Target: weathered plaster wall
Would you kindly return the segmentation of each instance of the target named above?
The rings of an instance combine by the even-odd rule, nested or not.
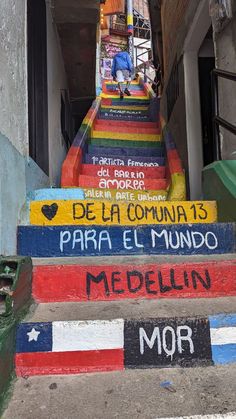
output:
[[[26,155],[28,151],[28,134],[27,99],[27,69],[26,46],[26,0],[0,0],[0,14],[1,18],[0,23],[0,101],[1,105],[0,120],[0,130],[10,141],[20,153]]]
[[[49,173],[51,184],[59,185],[60,181],[61,167],[63,161],[66,155],[66,146],[61,131],[61,121],[60,117],[61,107],[61,94],[63,91],[68,89],[67,81],[58,33],[55,22],[54,23],[49,5],[47,3],[47,48],[48,70],[48,125],[49,147]]]
[[[19,152],[6,137],[0,133],[0,143],[1,147],[0,156],[0,254],[7,255],[16,254],[16,233],[17,225],[20,220],[20,212],[25,200],[27,191],[37,188],[44,187],[49,184],[47,176],[44,174],[32,160],[24,157]]]
[[[215,34],[216,66],[220,69],[236,73],[236,12],[233,19],[219,34]],[[220,112],[220,116],[226,119],[227,121],[236,126],[236,115],[235,111],[236,105],[236,83],[232,81],[221,79],[219,79],[219,94]],[[236,146],[235,137],[236,136],[223,129],[221,130],[222,136],[222,159],[236,159]]]

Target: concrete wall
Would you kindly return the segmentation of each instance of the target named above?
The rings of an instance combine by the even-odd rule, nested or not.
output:
[[[176,102],[168,122],[169,128],[173,135],[186,173],[187,185],[188,190],[188,153],[187,142],[186,119],[185,90],[183,57],[184,43],[194,17],[197,7],[197,2],[194,0],[164,0],[162,4],[161,14],[162,22],[163,52],[164,68],[164,88],[161,101],[161,112],[167,120],[167,103],[166,90],[174,61],[176,58],[178,63],[179,87],[179,95]]]
[[[219,33],[215,34],[215,42],[216,64],[217,68],[236,73],[236,12],[233,18],[229,24]],[[222,79],[219,79],[219,94],[220,112],[220,116],[232,124],[236,126],[236,114],[235,110],[236,106],[236,82]],[[221,150],[223,159],[236,159],[236,137],[223,128],[221,131],[222,136],[221,141]]]
[[[47,177],[32,160],[24,156],[13,146],[11,141],[0,133],[0,143],[1,147],[0,158],[0,254],[7,255],[16,254],[16,231],[17,225],[20,220],[20,212],[25,200],[27,191],[37,188],[44,187],[49,184]]]
[[[47,49],[48,71],[48,126],[49,148],[49,175],[51,184],[60,185],[61,166],[66,154],[66,147],[61,131],[61,122],[60,118],[61,106],[61,92],[68,89],[67,80],[62,55],[59,38],[56,26],[53,20],[49,5],[47,2]]]
[[[1,105],[0,120],[0,130],[16,148],[22,154],[27,155],[28,151],[28,128],[27,105],[27,74],[26,37],[26,0],[1,0],[0,3],[0,101]]]
[[[1,0],[0,5],[0,99],[1,106],[0,119],[0,248],[0,254],[16,254],[16,229],[20,219],[21,208],[25,201],[27,192],[33,189],[49,186],[49,179],[29,156],[28,131],[28,102],[27,79],[27,19],[26,0]],[[50,178],[51,184],[58,184],[60,179],[61,164],[66,154],[65,146],[62,140],[60,124],[61,90],[67,88],[66,77],[57,34],[51,16],[49,8],[47,12],[48,46],[48,78],[49,130]]]

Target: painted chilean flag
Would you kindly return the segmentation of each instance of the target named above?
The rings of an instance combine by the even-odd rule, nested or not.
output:
[[[21,323],[18,328],[17,332],[16,361],[16,369],[17,375],[60,374],[94,371],[101,371],[120,370],[124,369],[124,319],[116,319],[111,321],[102,320],[96,321],[58,321],[47,323]]]

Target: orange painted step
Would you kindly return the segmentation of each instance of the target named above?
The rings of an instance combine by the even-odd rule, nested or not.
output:
[[[78,176],[78,186],[86,188],[99,188],[103,189],[134,190],[167,190],[167,179],[152,179],[148,178],[144,179],[135,179],[113,178],[106,178],[108,177],[101,178],[93,176],[88,176],[83,174]]]
[[[165,178],[165,166],[155,167],[140,167],[120,166],[108,165],[104,166],[100,165],[84,164],[82,166],[82,170],[81,175],[94,176],[101,178],[112,178],[135,179],[142,179],[147,178],[156,179]]]
[[[139,121],[115,120],[110,120],[99,118],[100,119],[96,119],[95,124],[98,126],[109,123],[110,128],[111,127],[121,127],[119,126],[126,127],[145,128],[149,128],[158,129],[159,127],[159,123],[157,122],[143,122]]]
[[[161,132],[160,131],[156,126],[155,128],[141,127],[138,128],[137,126],[135,127],[120,126],[116,128],[118,131],[123,133],[127,132],[127,133],[154,134],[158,134]],[[116,131],[115,128],[110,126],[109,121],[99,124],[95,123],[94,130],[101,131],[107,131],[111,132],[112,131]]]

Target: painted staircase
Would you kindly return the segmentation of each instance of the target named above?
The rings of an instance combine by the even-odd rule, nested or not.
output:
[[[122,370],[126,368],[183,367],[232,363],[236,361],[236,325],[235,304],[236,286],[235,227],[234,223],[217,223],[217,203],[210,201],[186,202],[184,171],[173,139],[159,113],[159,104],[148,85],[140,81],[131,84],[132,96],[120,100],[114,84],[105,82],[102,95],[94,101],[78,133],[63,165],[61,189],[39,190],[31,193],[25,209],[28,219],[18,228],[18,254],[33,257],[33,296],[36,303],[27,317],[18,327],[15,364],[18,376]]]

